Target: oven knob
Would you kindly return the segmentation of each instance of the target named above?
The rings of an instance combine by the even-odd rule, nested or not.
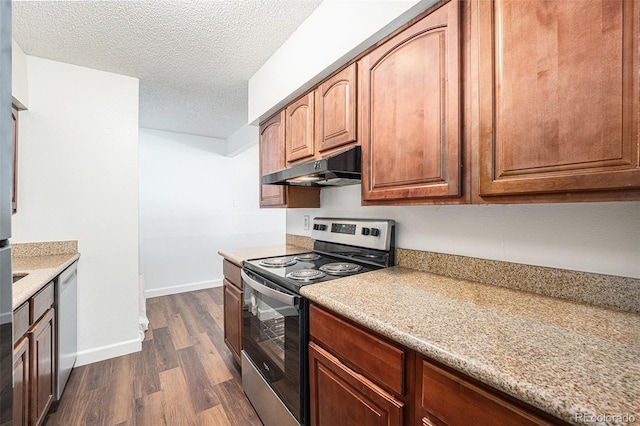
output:
[[[374,236],[379,236],[380,234],[380,230],[377,228],[371,228],[371,235]]]
[[[362,235],[369,235],[370,233],[370,228],[364,227],[362,229]]]
[[[319,226],[318,224],[314,224],[313,227],[314,230],[319,230]]]
[[[327,225],[321,224],[319,226],[319,230],[321,231],[325,231],[327,229]]]

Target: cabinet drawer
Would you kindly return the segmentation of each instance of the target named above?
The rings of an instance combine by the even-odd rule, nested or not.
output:
[[[54,287],[53,282],[50,282],[33,297],[31,303],[31,313],[30,318],[32,323],[36,322],[54,303]]]
[[[13,339],[14,344],[23,336],[25,335],[28,329],[30,324],[29,319],[29,302],[25,302],[25,303],[15,310],[13,316],[13,324],[14,328],[13,335]]]
[[[395,398],[361,375],[354,372],[329,353],[312,342],[309,346],[309,363],[311,411],[311,426],[369,425],[386,426],[403,426],[403,416],[404,406],[403,402]]]
[[[241,268],[236,265],[225,259],[223,262],[223,274],[226,279],[240,289],[242,289]]]
[[[388,342],[314,305],[310,308],[310,330],[311,340],[318,342],[339,358],[346,365],[395,395],[405,395],[406,390],[405,381],[405,374],[407,351]]]
[[[511,425],[515,426],[565,424],[558,420],[551,422],[524,408],[512,403],[498,394],[482,388],[459,376],[434,365],[426,360],[422,360],[422,375],[417,378],[422,382],[418,384],[419,397],[418,401],[419,409],[418,415],[423,425],[439,425],[443,423],[450,426],[474,424],[492,426]]]

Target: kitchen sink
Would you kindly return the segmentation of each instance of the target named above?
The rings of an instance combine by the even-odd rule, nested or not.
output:
[[[13,276],[13,283],[15,283],[28,275],[27,273],[14,273]]]

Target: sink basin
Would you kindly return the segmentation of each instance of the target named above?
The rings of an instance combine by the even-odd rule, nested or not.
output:
[[[27,276],[29,274],[25,273],[17,273],[13,274],[13,283],[15,283],[21,279]]]

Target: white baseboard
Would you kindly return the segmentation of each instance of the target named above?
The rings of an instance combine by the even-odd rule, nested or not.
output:
[[[155,289],[151,289],[145,290],[145,298],[150,298],[175,294],[191,291],[222,286],[223,279],[218,279],[216,280],[211,280],[193,283],[183,284],[174,286],[166,287]]]
[[[141,340],[137,338],[114,344],[86,350],[80,351],[77,353],[76,367],[128,354],[140,351],[142,347]]]

